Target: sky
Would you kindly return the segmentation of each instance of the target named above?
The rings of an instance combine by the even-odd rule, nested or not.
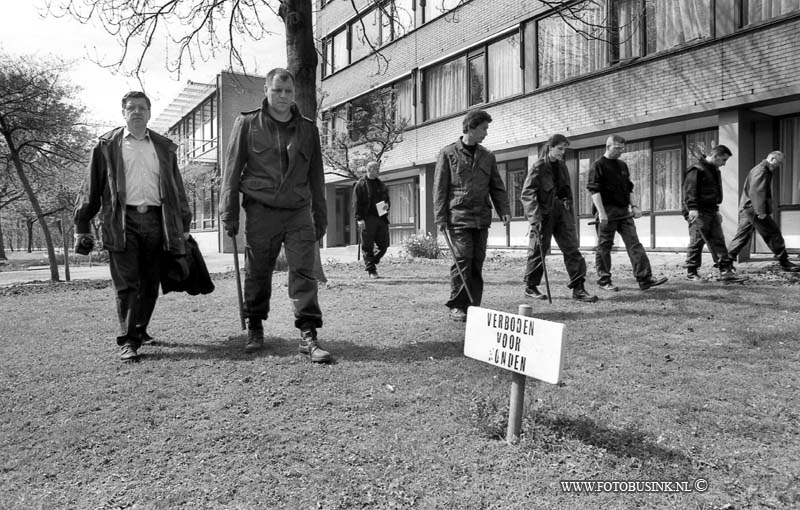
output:
[[[98,25],[85,25],[71,18],[41,17],[45,11],[45,0],[0,0],[0,51],[13,56],[51,56],[75,62],[66,74],[71,83],[81,88],[78,97],[87,108],[88,120],[109,128],[123,124],[120,101],[122,96],[130,90],[144,90],[152,100],[151,118],[155,119],[180,92],[188,81],[212,83],[219,72],[228,67],[228,55],[226,50],[219,51],[216,58],[206,62],[197,62],[193,69],[188,63],[183,66],[180,76],[167,70],[165,62],[166,40],[159,41],[154,52],[145,63],[147,69],[141,74],[142,85],[135,78],[103,68],[90,59],[89,55],[103,55],[111,59],[118,59],[121,49],[115,38]],[[263,19],[272,24],[269,28],[280,35],[272,35],[260,41],[248,43],[241,51],[249,73],[264,75],[271,68],[286,65],[285,42],[280,18],[267,12]]]

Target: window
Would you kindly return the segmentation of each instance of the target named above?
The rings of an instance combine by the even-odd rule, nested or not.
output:
[[[489,101],[493,101],[518,94],[523,92],[523,74],[520,65],[520,39],[519,34],[515,34],[488,46],[488,79]]]
[[[347,66],[349,62],[349,57],[347,45],[347,36],[348,32],[346,28],[327,38],[323,42],[323,52],[325,59],[322,70],[323,72],[323,77],[330,75]]]
[[[391,15],[393,19],[393,39],[400,38],[415,28],[414,0],[394,0],[391,4]]]
[[[423,22],[428,22],[455,8],[465,0],[425,0],[424,5],[423,18]]]
[[[471,106],[486,102],[486,90],[485,55],[481,50],[481,52],[469,57],[468,62],[469,84],[469,99],[468,104]]]
[[[784,161],[780,169],[777,173],[779,181],[779,205],[800,205],[800,117],[795,117],[780,120],[780,146],[784,155]]]
[[[718,144],[717,140],[718,136],[717,129],[689,134],[686,137],[686,146],[687,166],[689,166],[706,155],[708,155],[710,150]]]
[[[197,189],[191,204],[193,215],[190,228],[194,230],[207,230],[216,228],[217,200],[213,186],[199,186]]]
[[[509,200],[511,215],[514,218],[520,218],[524,217],[524,212],[522,204],[520,200],[521,193],[527,174],[527,160],[523,158],[505,162],[506,170],[506,177],[505,182]]]
[[[641,0],[614,0],[612,4],[612,29],[611,36],[612,60],[616,62],[640,56],[642,55],[641,26],[643,12]]]
[[[711,0],[672,0],[666,2],[662,0],[646,0],[646,17],[647,53],[653,53],[672,48],[688,42],[697,41],[711,37]]]
[[[408,125],[414,125],[414,81],[411,77],[397,83],[393,86],[395,97],[395,114],[394,123],[398,126],[404,122]]]
[[[577,204],[577,215],[591,215],[593,210],[593,204],[590,193],[587,189],[588,176],[592,164],[604,154],[605,148],[595,148],[593,149],[586,149],[578,151],[578,188],[577,193],[578,197]]]
[[[757,23],[781,16],[788,13],[800,10],[800,0],[743,0],[744,25]]]
[[[379,9],[373,9],[366,14],[362,16],[352,24],[352,38],[351,61],[354,62],[371,53],[381,45],[381,28],[380,15],[381,13]]]
[[[628,165],[630,173],[630,179],[634,185],[633,194],[633,198],[635,204],[640,206],[643,211],[652,211],[650,198],[651,194],[651,153],[650,144],[647,140],[643,142],[626,143],[625,151],[620,158]],[[680,193],[678,193],[678,200],[680,200]],[[677,189],[680,191],[680,184]],[[680,172],[676,175],[680,176]]]
[[[393,245],[401,245],[403,240],[415,234],[417,229],[416,214],[418,209],[417,200],[417,184],[412,180],[402,180],[404,181],[386,182],[387,189],[391,203],[391,207],[388,214],[389,216],[390,243]]]
[[[466,90],[466,61],[463,57],[431,68],[425,71],[424,78],[425,85],[426,119],[432,119],[464,110],[466,106],[466,99],[464,91]]]
[[[539,82],[540,86],[558,82],[576,76],[598,70],[606,64],[605,27],[605,0],[588,0],[574,7],[572,13],[555,13],[538,21],[538,59]]]

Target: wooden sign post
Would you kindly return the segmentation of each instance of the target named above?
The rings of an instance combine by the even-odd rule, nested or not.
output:
[[[477,307],[469,307],[467,317],[464,348],[465,356],[513,371],[511,388],[509,416],[506,441],[513,444],[519,440],[526,376],[554,384],[559,384],[563,362],[563,324],[533,318],[531,305],[520,305],[518,315]]]

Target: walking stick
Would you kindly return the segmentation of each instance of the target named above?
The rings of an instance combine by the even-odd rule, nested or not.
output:
[[[446,227],[440,231],[443,233],[449,249],[453,258],[454,263],[461,278],[469,300],[471,305],[474,304],[474,301],[461,268],[458,263],[456,255]]]
[[[233,247],[234,263],[236,283],[237,287],[238,305],[241,328],[242,330],[246,329],[244,313],[243,297],[242,292],[238,254],[236,235],[232,236]]]
[[[548,275],[546,266],[545,255],[543,248],[541,232],[537,232],[538,242],[540,255],[546,287],[546,293],[549,304],[552,304],[551,294],[550,289]]]
[[[356,238],[357,242],[357,261],[361,261],[361,229],[357,222],[356,226],[357,234]]]

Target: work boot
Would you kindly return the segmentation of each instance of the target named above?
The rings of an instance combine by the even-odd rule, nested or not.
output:
[[[698,281],[702,279],[700,275],[698,273],[697,268],[688,268],[686,278],[691,281]]]
[[[379,277],[378,273],[376,269],[374,269],[368,272],[368,274],[370,279],[378,279]]]
[[[450,309],[450,316],[451,320],[458,322],[466,322],[467,316],[466,312],[460,308],[454,307]]]
[[[584,302],[593,303],[597,301],[598,297],[595,295],[591,295],[586,291],[583,283],[580,283],[573,288],[573,299]]]
[[[742,282],[750,279],[746,276],[741,276],[736,274],[732,267],[721,271],[719,276],[717,280],[725,283],[738,282]]]
[[[597,282],[600,289],[611,292],[615,292],[619,291],[619,288],[615,285],[613,284],[611,280],[607,280],[603,281]]]
[[[247,341],[244,349],[245,353],[253,353],[262,349],[264,344],[264,338],[262,321],[259,319],[248,319],[248,332]]]
[[[540,292],[535,285],[527,284],[524,292],[526,296],[536,299],[546,299],[546,295]]]
[[[646,290],[663,284],[668,281],[668,277],[663,277],[656,279],[651,276],[644,280],[639,282],[639,286],[640,290]]]
[[[787,257],[779,261],[781,267],[783,271],[790,272],[800,272],[800,265],[795,264],[789,261]]]
[[[331,354],[320,347],[317,340],[317,334],[314,328],[301,330],[301,340],[298,349],[300,353],[309,355],[311,361],[315,363],[324,363],[331,362],[332,358]]]

